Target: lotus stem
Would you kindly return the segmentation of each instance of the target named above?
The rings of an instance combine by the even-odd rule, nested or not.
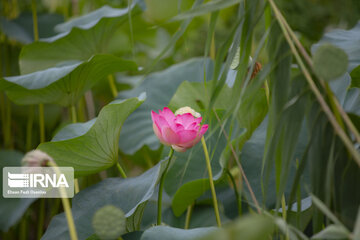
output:
[[[38,224],[37,235],[37,239],[41,239],[43,232],[43,228],[45,216],[45,199],[43,198],[40,199],[39,209]]]
[[[209,155],[204,136],[203,138],[202,136],[201,141],[205,156],[206,163],[209,176],[209,179],[210,187],[212,195],[214,208],[216,219],[216,220],[218,227],[221,227],[221,221],[218,206],[215,188],[213,180],[212,170]]]
[[[131,10],[132,0],[128,0],[128,18],[130,33],[130,42],[131,46],[130,44],[132,51],[132,57],[135,58],[135,49],[134,38],[133,27],[131,14]]]
[[[95,107],[93,98],[93,94],[92,94],[91,90],[90,90],[86,92],[84,96],[85,100],[86,108],[88,116],[89,121],[90,120],[94,118],[95,118]]]
[[[44,112],[44,104],[40,104],[38,105],[39,109],[39,119],[40,135],[40,143],[46,142],[45,141],[45,129]]]
[[[5,101],[5,97],[3,93],[4,92],[0,92],[0,105],[1,115],[2,131],[4,132],[3,136],[3,140],[5,144],[7,141],[7,137],[5,133],[6,133],[6,114]]]
[[[194,203],[188,206],[186,216],[184,229],[189,229],[190,223],[190,221],[192,213],[194,207]]]
[[[71,114],[72,123],[76,123],[77,121],[77,116],[75,104],[74,106],[73,104],[70,108]]]
[[[45,141],[45,130],[44,111],[44,106],[41,102],[38,107],[39,107],[39,119],[40,137],[40,143],[46,142]],[[39,38],[38,29],[37,13],[36,0],[32,0],[32,8],[33,26],[33,33],[34,41],[38,41]]]
[[[26,150],[29,151],[32,149],[32,132],[34,117],[34,107],[35,106],[31,105],[29,107],[28,119],[27,120],[26,137]]]
[[[7,98],[6,107],[6,128],[4,130],[6,138],[5,145],[8,148],[12,149],[13,147],[11,132],[11,117],[12,112],[10,99]]]
[[[20,226],[20,234],[19,239],[22,240],[26,240],[27,238],[27,220],[28,222],[27,216],[26,218],[27,213],[25,213],[23,218],[21,219]]]
[[[77,178],[75,178],[74,181],[74,191],[76,195],[80,190],[79,183],[79,182]]]
[[[118,95],[118,91],[116,86],[114,76],[110,74],[109,76],[108,74],[108,79],[110,88],[113,96],[114,98]]]
[[[37,13],[36,0],[32,0],[32,9],[33,25],[33,31],[34,41],[38,41],[39,37],[38,30],[38,28]]]
[[[162,211],[162,194],[164,185],[164,181],[166,174],[171,162],[171,160],[173,156],[174,152],[173,148],[170,148],[170,151],[168,157],[168,162],[164,171],[160,179],[159,189],[158,196],[158,206],[157,221],[157,225],[161,225]]]
[[[241,195],[238,190],[237,187],[234,177],[232,172],[226,169],[226,173],[227,173],[231,183],[233,186],[234,192],[236,199],[238,207],[238,213],[240,217],[242,214],[242,202]],[[239,172],[238,168],[233,168],[238,172],[239,174]]]
[[[117,169],[118,169],[120,173],[123,178],[127,178],[127,176],[125,172],[119,163],[118,162],[116,163]]]
[[[75,226],[74,221],[71,210],[70,205],[69,198],[68,200],[66,192],[63,188],[59,188],[61,198],[63,207],[65,212],[65,214],[68,224],[70,236],[71,240],[76,240],[78,239]],[[60,175],[61,173],[58,167],[55,162],[49,161],[48,164],[51,167],[53,167],[56,173],[56,174]]]
[[[72,123],[77,123],[77,121],[76,108],[74,104],[69,107],[69,108],[71,116]],[[75,194],[77,194],[80,190],[79,182],[77,178],[75,178],[74,181],[74,186]]]

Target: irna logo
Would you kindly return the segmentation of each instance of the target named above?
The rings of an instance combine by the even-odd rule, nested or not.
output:
[[[32,174],[34,173],[28,174],[15,174],[8,172],[8,186],[12,188],[34,188],[41,187],[46,188],[50,186],[55,188],[62,187],[69,187],[69,185],[64,174],[60,174],[59,178],[58,179],[57,174],[46,174],[38,173]]]
[[[74,195],[74,169],[71,167],[4,167],[0,179],[2,178],[3,196],[5,198],[65,198],[72,198]]]

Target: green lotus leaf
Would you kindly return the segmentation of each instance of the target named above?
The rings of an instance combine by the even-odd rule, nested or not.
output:
[[[138,98],[133,98],[125,100],[116,100],[107,105],[101,110],[97,119],[87,123],[76,124],[77,128],[82,130],[73,132],[74,126],[69,125],[63,129],[55,136],[54,141],[40,144],[38,148],[51,156],[59,166],[69,166],[74,168],[75,172],[75,176],[83,176],[98,172],[108,168],[116,164],[118,157],[118,142],[121,128],[125,120],[135,109],[141,105],[144,99],[142,95]]]
[[[5,91],[8,97],[17,104],[25,105],[43,103],[54,103],[66,106],[76,104],[86,91],[90,89],[99,81],[111,73],[131,70],[136,70],[137,66],[134,62],[121,59],[115,56],[102,54],[93,56],[87,61],[82,62],[76,61],[63,66],[54,67],[20,76],[6,77],[0,79],[0,89]]]
[[[128,8],[124,9],[118,9],[105,6],[88,14],[72,20],[63,24],[58,25],[56,29],[63,32],[50,38],[43,39],[25,46],[21,52],[19,61],[21,74],[25,74],[53,67],[60,66],[69,61],[84,61],[96,54],[113,54],[117,53],[123,49],[127,49],[128,44],[128,40],[120,31],[120,27],[128,18]],[[136,9],[134,12],[138,12]]]

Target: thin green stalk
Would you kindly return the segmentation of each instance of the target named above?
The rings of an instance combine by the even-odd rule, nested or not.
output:
[[[40,199],[39,209],[38,222],[37,220],[38,225],[37,232],[37,239],[41,239],[41,238],[43,234],[44,227],[45,213],[45,199],[43,198]]]
[[[211,41],[210,52],[210,58],[214,60],[215,60],[216,47],[215,44],[215,34],[213,33]]]
[[[17,0],[13,0],[11,1],[12,11],[12,16],[17,17],[18,17],[19,13],[19,5]]]
[[[12,108],[11,107],[11,103],[9,99],[7,99],[6,104],[6,126],[4,130],[4,133],[6,137],[5,146],[7,148],[12,148],[11,130],[11,112]]]
[[[4,45],[3,43],[5,50],[4,48],[4,53],[5,63],[4,61],[5,68],[5,72],[4,76],[11,76],[12,74],[12,69],[11,65],[12,61],[12,46],[10,42],[10,41],[6,35],[5,34],[4,41]]]
[[[351,154],[358,165],[360,166],[360,154],[355,148],[352,142],[344,131],[338,123],[332,112],[318,89],[310,74],[302,60],[290,37],[288,32],[280,16],[281,14],[278,9],[273,0],[268,0],[270,3],[274,11],[276,17],[283,32],[284,36],[288,43],[292,52],[297,60],[298,64],[304,75],[312,91],[316,97],[319,103],[329,120],[338,136],[339,136],[348,150]]]
[[[5,136],[6,130],[6,116],[5,101],[5,97],[3,93],[4,92],[0,92],[0,104],[1,120],[3,134],[3,138],[4,144],[6,143],[7,139],[6,134]]]
[[[69,19],[69,4],[68,0],[65,0],[64,2],[63,9],[63,13],[65,21]]]
[[[72,17],[76,16],[80,14],[79,7],[79,1],[77,0],[71,0],[72,12]]]
[[[44,104],[40,104],[38,105],[39,109],[39,119],[40,135],[40,141],[41,143],[45,142],[45,128],[44,111]]]
[[[264,12],[265,20],[265,28],[266,30],[270,28],[272,20],[271,11],[271,7],[268,5],[267,5]],[[267,101],[268,107],[270,104],[270,94],[269,85],[267,80],[265,80],[265,84],[264,85],[265,89],[265,93]],[[267,44],[269,38],[267,37],[265,41],[267,42],[264,44]]]
[[[29,106],[29,111],[28,116],[26,130],[26,150],[29,151],[32,149],[32,131],[34,119],[34,106],[32,105]]]
[[[27,238],[27,224],[28,220],[26,215],[28,214],[25,213],[21,220],[20,227],[20,234],[19,239],[22,240],[26,240]]]
[[[298,184],[296,192],[297,202],[297,213],[296,217],[297,225],[295,226],[299,227],[300,225],[300,219],[302,206],[301,197],[301,186],[302,185]],[[296,167],[298,171],[299,168],[299,162],[297,158],[296,160]]]
[[[108,79],[110,88],[114,98],[118,95],[118,91],[116,86],[114,76],[110,74],[109,76],[108,74]]]
[[[77,116],[76,109],[75,105],[71,105],[70,109],[71,113],[71,115],[72,123],[76,123],[77,121]]]
[[[38,30],[37,11],[36,0],[32,0],[32,9],[33,25],[33,31],[34,41],[38,41],[39,37]]]
[[[353,123],[346,112],[342,107],[336,97],[332,97],[332,101],[335,105],[336,108],[339,112],[343,119],[345,123],[353,134],[354,134],[355,137],[357,142],[360,143],[360,135],[357,129],[354,125]],[[334,96],[328,84],[322,80],[321,79],[321,83],[326,90],[328,94],[328,95],[333,96]],[[331,95],[330,94],[331,92]]]
[[[34,107],[32,104],[29,109],[29,113],[27,121],[26,132],[26,149],[27,151],[31,150],[32,146],[32,136],[34,117]],[[34,40],[37,41],[38,39],[38,26],[36,8],[36,0],[32,0],[32,6],[33,26],[33,32]]]
[[[130,32],[130,45],[131,43],[130,47],[132,51],[132,57],[135,58],[135,50],[133,29],[131,13],[131,2],[133,1],[129,0],[128,1],[128,17]]]
[[[45,199],[40,199],[40,208],[38,224],[38,228],[37,233],[38,239],[40,239],[42,235],[43,231],[43,227],[45,215]],[[39,109],[39,119],[40,139],[40,143],[46,142],[45,141],[45,130],[44,111],[44,107],[43,103],[38,105]],[[32,7],[33,27],[33,31],[34,41],[38,41],[39,38],[38,29],[37,13],[36,0],[32,0]],[[27,136],[27,138],[31,138],[31,131],[28,129],[26,129],[30,131],[29,136]],[[28,125],[32,124],[30,120],[30,124],[28,121]],[[30,142],[28,146],[31,146]]]
[[[194,206],[194,203],[188,206],[186,216],[184,229],[189,229],[191,217]]]
[[[80,122],[84,122],[86,121],[85,106],[85,99],[86,98],[82,97],[79,102],[78,109],[78,113],[77,115]]]
[[[39,119],[40,137],[40,143],[46,142],[45,141],[45,130],[44,111],[44,106],[43,104],[39,104]],[[38,29],[37,13],[36,0],[32,0],[32,8],[33,26],[33,31],[34,41],[38,41],[39,38]]]
[[[5,148],[12,148],[11,131],[11,103],[9,99],[4,95],[4,120],[4,125],[5,125],[3,130],[4,132],[4,142]],[[11,45],[8,43],[6,35],[5,37],[4,42],[4,55],[5,61],[4,63],[5,67],[5,71],[4,75],[9,76],[11,75],[11,68],[10,64],[11,60]]]
[[[59,188],[61,198],[63,206],[68,224],[69,231],[71,240],[78,240],[75,226],[71,210],[70,205],[69,198],[68,200],[66,192],[63,188]],[[49,166],[54,167],[56,174],[60,175],[61,173],[58,167],[55,162],[49,161],[48,164]]]
[[[153,167],[153,164],[151,159],[147,153],[147,151],[145,151],[143,155],[146,163],[149,169]]]
[[[329,156],[327,160],[326,169],[325,179],[324,190],[326,194],[325,195],[324,202],[326,206],[331,206],[332,202],[336,203],[336,197],[332,198],[334,182],[334,176],[336,159],[337,159],[335,152],[335,147],[336,137],[334,133],[329,151]],[[325,222],[326,222],[326,225],[330,224],[328,217]]]
[[[170,148],[170,151],[168,157],[168,162],[160,179],[159,189],[158,194],[158,201],[157,218],[157,225],[161,225],[162,211],[162,194],[164,185],[164,181],[166,174],[171,162],[171,160],[173,156],[174,152],[173,148]]]
[[[236,199],[238,207],[238,213],[240,217],[242,214],[242,201],[241,196],[237,188],[237,186],[234,178],[231,172],[227,169],[226,168],[226,173],[227,173],[230,180],[233,186],[234,192]],[[237,167],[236,169],[238,169]]]
[[[6,116],[5,99],[5,95],[1,90],[0,95],[0,104],[1,122],[3,135],[3,139],[4,145],[6,142],[6,134],[5,136],[6,128]],[[3,64],[5,64],[5,61],[4,63],[1,55],[0,57],[0,77],[2,77],[6,74],[3,73]],[[2,33],[0,33],[0,50],[1,52],[5,50],[5,44],[2,44]]]
[[[76,195],[80,190],[79,182],[77,178],[75,178],[74,181],[74,191]]]
[[[60,200],[57,198],[56,198],[51,205],[51,211],[50,216],[51,218],[55,216],[59,212],[60,206]]]
[[[117,161],[116,166],[120,173],[123,178],[127,178],[127,176],[125,172],[119,163]]]
[[[286,204],[285,195],[283,194],[281,199],[282,211],[282,216],[284,221],[286,221],[287,218],[286,213],[287,212],[286,209]]]
[[[230,141],[229,137],[226,132],[222,123],[218,115],[215,110],[214,108],[213,111],[220,125],[221,129],[221,130],[227,141],[228,146],[230,146],[230,149],[237,165],[240,171],[241,175],[244,180],[247,187],[250,193],[250,195],[254,203],[258,213],[259,214],[261,213],[261,209],[249,181],[248,180],[243,168],[233,146]]]
[[[88,119],[92,119],[95,118],[95,106],[93,98],[93,94],[92,94],[91,90],[90,90],[86,92],[84,96],[85,98],[86,107],[88,115]]]
[[[270,104],[270,92],[268,82],[269,81],[265,80],[265,85],[264,83],[265,91],[265,93],[268,107]]]
[[[212,195],[214,208],[216,219],[216,220],[218,227],[221,227],[221,221],[218,206],[216,194],[214,185],[212,172],[210,160],[208,151],[204,137],[202,137],[201,140],[205,156],[206,163],[209,176],[209,179],[210,187]]]
[[[77,123],[77,120],[76,109],[75,105],[71,105],[70,108],[71,117],[72,123]],[[77,178],[75,179],[74,180],[74,184],[75,194],[77,194],[80,190],[79,182]]]
[[[287,218],[287,217],[286,213],[287,215],[286,204],[285,195],[283,194],[281,199],[282,209],[282,216],[285,223]],[[289,239],[289,235],[287,231],[285,235],[285,240],[288,240]],[[291,207],[290,205],[289,208]]]

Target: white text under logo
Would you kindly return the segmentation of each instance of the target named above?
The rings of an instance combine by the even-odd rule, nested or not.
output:
[[[57,188],[60,187],[69,187],[69,184],[68,184],[64,174],[60,174],[59,179],[55,173],[51,175],[49,174],[13,174],[9,172],[8,173],[8,186],[12,188],[27,188],[27,187],[31,188],[35,187],[35,188],[40,186],[46,188],[50,186]]]

